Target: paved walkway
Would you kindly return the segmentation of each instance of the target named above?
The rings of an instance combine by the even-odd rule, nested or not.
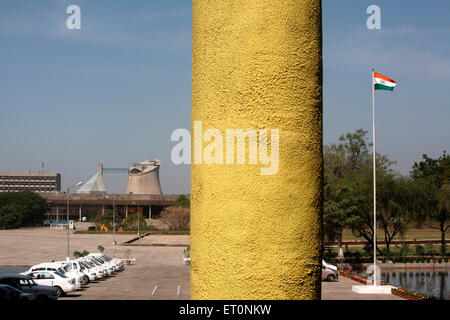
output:
[[[390,294],[359,294],[352,291],[352,285],[364,285],[355,281],[341,276],[338,281],[332,282],[322,282],[322,300],[404,300],[404,299],[394,295]]]
[[[137,246],[179,246],[186,247],[190,245],[190,235],[148,235],[126,245]]]

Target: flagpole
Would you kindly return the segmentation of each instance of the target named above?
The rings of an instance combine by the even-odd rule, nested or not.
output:
[[[375,126],[375,94],[374,69],[372,69],[372,115],[373,119],[372,123],[373,125],[373,205],[374,223],[373,228],[374,256],[373,261],[374,271],[373,285],[376,286],[376,244],[377,242],[376,235],[376,149]]]

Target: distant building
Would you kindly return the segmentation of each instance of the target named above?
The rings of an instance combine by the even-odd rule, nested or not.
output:
[[[103,175],[103,164],[99,162],[98,167],[98,171],[91,179],[81,186],[81,188],[76,192],[79,194],[105,194],[108,192],[107,191],[104,184]]]
[[[16,192],[29,191],[43,193],[54,193],[61,190],[61,175],[58,173],[47,173],[33,172],[27,171],[26,173],[22,173],[0,172],[0,192]]]
[[[51,209],[47,213],[47,220],[56,221],[63,221],[67,219],[67,204],[69,199],[69,220],[82,221],[82,217],[88,217],[92,214],[104,214],[106,210],[111,210],[115,209],[118,216],[125,218],[132,214],[139,212],[145,219],[154,218],[158,218],[160,213],[168,206],[173,206],[179,195],[175,194],[168,195],[158,194],[160,195],[150,194],[143,195],[129,194],[109,194],[107,199],[105,195],[99,194],[90,194],[76,193],[72,194],[62,193],[42,193],[41,195],[46,199]]]
[[[139,163],[135,162],[131,162],[132,168],[129,170],[128,183],[126,190],[126,194],[162,194],[162,191],[159,178],[159,168],[161,164],[161,161],[157,159],[150,159]]]

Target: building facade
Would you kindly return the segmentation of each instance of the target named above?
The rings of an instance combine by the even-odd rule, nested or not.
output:
[[[41,193],[52,193],[59,192],[61,188],[61,175],[58,173],[47,173],[33,172],[27,171],[29,172],[23,173],[0,172],[0,192],[16,192],[29,191]]]
[[[139,212],[145,219],[157,218],[166,206],[172,206],[179,195],[147,195],[107,194],[109,195],[89,194],[43,193],[39,194],[46,199],[50,207],[49,211],[46,218],[50,221],[63,221],[67,220],[67,208],[69,208],[69,220],[82,221],[82,217],[88,217],[92,214],[104,214],[106,210],[113,210],[121,217],[125,218],[132,214]]]

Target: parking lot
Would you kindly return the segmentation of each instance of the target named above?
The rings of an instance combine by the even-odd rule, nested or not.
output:
[[[141,300],[162,299],[167,300],[190,299],[190,286],[189,267],[184,264],[183,257],[184,245],[189,243],[189,236],[149,236],[139,240],[132,246],[112,245],[112,234],[70,234],[70,251],[83,251],[96,252],[99,244],[105,248],[105,253],[116,258],[128,258],[137,259],[132,266],[126,266],[124,270],[108,278],[91,282],[80,291],[73,292],[59,299],[63,300],[95,300],[99,299],[108,300]],[[66,255],[66,231],[38,228],[32,229],[0,230],[0,266],[30,266],[44,262],[64,260]],[[351,287],[357,283],[341,276],[337,282],[322,282],[322,300],[385,300],[401,300],[401,298],[391,295],[359,295],[351,291]],[[132,235],[116,234],[116,240],[118,244],[130,239]],[[28,269],[23,267],[14,269],[21,272]],[[1,267],[0,270],[15,270],[10,268]]]
[[[105,249],[105,253],[113,257],[137,259],[132,266],[125,266],[125,270],[105,279],[89,283],[83,290],[71,293],[66,297],[61,297],[60,300],[73,299],[140,299],[190,299],[189,284],[189,267],[184,264],[183,257],[184,247],[158,246],[128,246],[112,245],[112,234],[70,234],[70,252],[86,250],[90,252],[97,252],[97,246],[102,245]],[[29,266],[44,262],[64,260],[66,255],[66,231],[39,228],[34,229],[0,230],[1,251],[0,258],[0,265]],[[121,243],[131,238],[131,235],[116,234],[116,243]],[[176,241],[176,236],[171,236],[172,241]],[[161,244],[164,239],[154,241]]]

